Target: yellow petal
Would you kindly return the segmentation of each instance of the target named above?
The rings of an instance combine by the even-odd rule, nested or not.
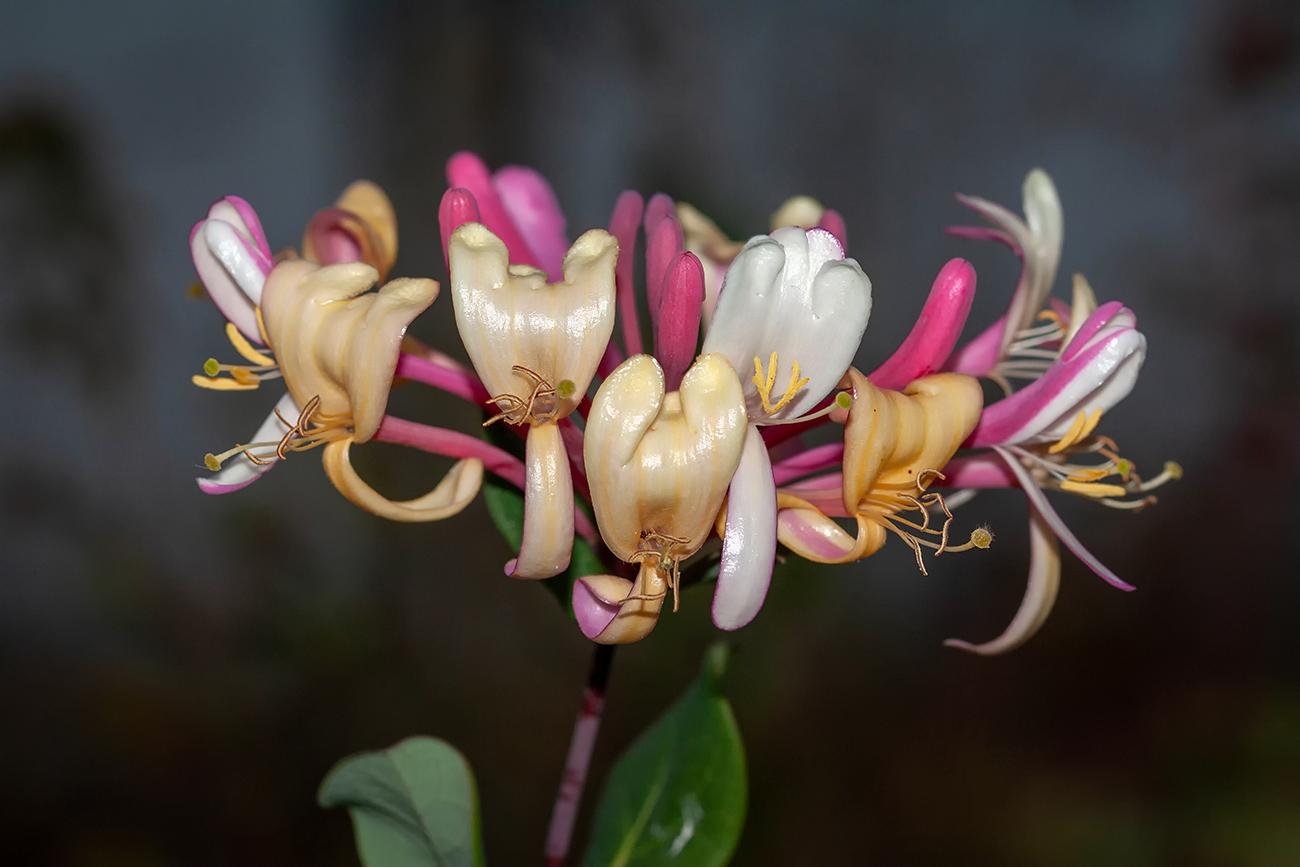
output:
[[[463,459],[454,464],[436,488],[421,497],[407,501],[392,501],[379,494],[360,478],[350,463],[351,439],[330,442],[323,449],[323,464],[329,479],[341,493],[355,504],[380,517],[400,522],[421,522],[439,520],[455,515],[465,508],[476,496],[482,482],[483,462],[477,458]]]
[[[787,226],[797,226],[806,230],[814,228],[819,224],[825,211],[824,207],[814,198],[804,195],[799,195],[789,199],[771,216],[771,230],[775,230]]]

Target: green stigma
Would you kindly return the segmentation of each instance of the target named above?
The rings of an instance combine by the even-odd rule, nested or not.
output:
[[[574,382],[568,379],[564,379],[559,382],[556,391],[557,395],[562,399],[566,399],[570,397],[574,394],[576,387]]]
[[[852,404],[852,399],[848,392],[841,391],[836,395],[835,402],[840,409],[850,409]]]
[[[210,377],[215,377],[219,374],[220,366],[215,358],[209,358],[204,362],[203,369],[205,374]]]
[[[215,472],[220,470],[222,463],[214,454],[209,453],[204,455],[204,463],[209,470]]]
[[[1132,470],[1132,463],[1126,459],[1121,458],[1117,463],[1116,467],[1116,471],[1120,476],[1128,475]]]

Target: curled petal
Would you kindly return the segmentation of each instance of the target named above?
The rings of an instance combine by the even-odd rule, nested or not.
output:
[[[323,462],[327,477],[341,493],[355,504],[380,517],[401,522],[422,522],[445,519],[462,511],[476,496],[482,482],[483,464],[479,458],[463,459],[454,464],[436,488],[419,498],[407,501],[392,501],[379,494],[360,478],[350,463],[351,439],[330,442],[324,447]]]
[[[793,362],[799,362],[799,376],[808,380],[785,405],[768,414],[754,380],[743,379],[749,417],[757,421],[795,418],[809,411],[834,388],[854,358],[871,310],[871,283],[854,260],[845,258],[838,242],[829,232],[788,227],[750,240],[729,268],[702,351],[723,353],[742,376],[754,369],[756,357],[765,364],[774,350],[778,354],[773,403],[793,384]]]
[[[653,630],[668,591],[668,577],[663,568],[647,560],[643,562],[635,582],[609,575],[586,576],[575,580],[573,591],[574,612],[583,633],[595,642],[605,644],[625,644],[641,640]]]
[[[191,253],[195,268],[210,296],[222,312],[245,336],[259,344],[263,341],[257,322],[256,312],[265,280],[271,269],[270,256],[234,224],[221,219],[211,218],[197,225],[191,235]]]
[[[1011,452],[1000,446],[994,446],[993,450],[1001,457],[1018,480],[1020,486],[1047,525],[1066,546],[1095,573],[1113,586],[1126,591],[1133,591],[1134,587],[1120,579],[1085,548],[1055,511],[1047,497],[1029,472]]]
[[[267,463],[257,464],[241,453],[226,461],[219,472],[210,477],[195,479],[199,487],[205,494],[218,495],[238,491],[254,482],[270,469],[278,459],[274,446],[253,449],[257,457]],[[280,418],[296,421],[301,411],[290,394],[286,393],[278,401],[275,408],[279,415],[274,410],[262,424],[250,442],[257,443],[279,441],[289,429]]]
[[[780,543],[798,555],[814,562],[827,563],[846,563],[868,556],[879,550],[885,543],[885,530],[878,524],[857,516],[857,537],[849,534],[837,523],[807,501],[785,493],[778,493],[778,515],[777,532]]]
[[[302,407],[319,396],[321,417],[352,418],[355,441],[364,442],[374,434],[383,418],[406,327],[434,301],[439,285],[433,280],[403,278],[389,282],[376,293],[365,292],[379,279],[374,267],[358,262],[319,267],[302,259],[280,263],[268,279],[261,308],[266,331],[289,390]]]
[[[248,201],[236,196],[228,196],[214,204],[210,209],[208,215],[209,219],[218,219],[233,225],[261,253],[268,262],[272,259],[270,248],[259,217]]]
[[[843,504],[848,513],[906,507],[903,497],[915,494],[922,472],[942,470],[979,420],[983,393],[976,379],[961,374],[938,374],[917,380],[901,392],[877,388],[853,368],[846,378],[854,394],[845,429]]]
[[[751,424],[748,429],[740,462],[729,486],[721,558],[712,609],[713,622],[721,629],[735,631],[751,622],[763,605],[772,575],[777,537],[776,491],[767,450],[757,428]]]
[[[867,378],[881,388],[899,389],[916,379],[939,371],[944,365],[964,326],[976,290],[976,274],[969,262],[958,258],[949,261],[939,272],[923,309],[907,338],[889,359]]]
[[[551,418],[561,418],[573,411],[584,396],[610,339],[614,325],[615,267],[619,244],[611,234],[599,229],[587,231],[575,242],[563,262],[564,282],[547,283],[544,274],[533,268],[509,264],[506,245],[482,224],[464,224],[454,232],[449,245],[452,294],[457,326],[471,361],[492,395],[514,395],[523,402],[537,384],[534,375],[554,390],[568,381],[569,393],[555,396]]]
[[[1031,560],[1027,588],[1021,604],[1015,616],[1002,635],[986,643],[976,644],[958,639],[947,639],[944,645],[987,656],[997,655],[1017,648],[1036,633],[1050,614],[1058,593],[1060,576],[1060,558],[1057,540],[1038,510],[1029,503]]]
[[[563,572],[569,564],[574,534],[574,502],[571,472],[559,426],[554,423],[529,426],[526,444],[526,474],[523,534],[518,557],[506,564],[506,572],[514,577],[534,579],[548,578]]]
[[[965,446],[978,447],[993,445],[1054,442],[1064,436],[1080,412],[1108,411],[1131,392],[1145,357],[1146,338],[1132,326],[1133,316],[1121,305],[1118,310],[1108,304],[1100,307],[1080,330],[1057,362],[1040,378],[1016,393],[988,406]]]
[[[603,382],[593,402],[585,431],[584,458],[597,524],[610,551],[626,562],[644,556],[647,533],[659,541],[653,549],[676,561],[696,552],[709,533],[743,452],[747,426],[740,384],[723,355],[702,355],[684,376],[680,390],[665,394],[662,368],[652,357],[641,355],[628,359]]]
[[[1020,331],[1028,327],[1045,304],[1056,276],[1063,239],[1063,215],[1057,191],[1050,177],[1042,169],[1034,169],[1027,176],[1022,189],[1025,221],[999,205],[977,197],[957,196],[961,202],[981,214],[1004,234],[1000,240],[1008,238],[1023,260],[1022,272],[1006,317],[1006,324],[1001,335],[998,357],[1004,359]]]
[[[501,167],[492,177],[492,184],[499,196],[504,207],[527,244],[540,262],[540,267],[550,275],[556,276],[561,273],[561,262],[570,245],[565,234],[566,221],[550,185],[540,173],[531,168],[515,165]]]

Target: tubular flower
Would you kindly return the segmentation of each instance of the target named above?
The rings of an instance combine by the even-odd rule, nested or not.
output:
[[[980,645],[952,639],[947,644],[986,655],[1010,651],[1031,637],[1046,619],[1056,598],[1060,572],[1058,539],[1107,582],[1126,591],[1133,589],[1087,551],[1056,513],[1044,494],[1045,489],[1080,495],[1109,506],[1136,511],[1155,501],[1148,491],[1182,475],[1180,466],[1169,461],[1158,476],[1143,482],[1131,461],[1120,456],[1113,441],[1094,433],[1102,416],[1133,390],[1147,348],[1132,311],[1115,301],[1099,306],[1084,277],[1076,274],[1071,305],[1048,299],[1059,258],[1062,220],[1055,189],[1045,172],[1034,170],[1025,181],[1026,224],[994,204],[978,199],[961,199],[998,225],[998,229],[955,229],[954,235],[1005,242],[1023,258],[1024,266],[1009,313],[951,358],[944,367],[978,373],[999,383],[1009,396],[987,407],[964,447],[989,450],[953,460],[941,484],[970,492],[989,487],[1022,487],[1030,504],[1031,571],[1023,604],[1002,636]],[[1022,390],[1012,393],[1011,379],[1031,380]],[[1036,318],[1045,324],[1031,327]]]
[[[756,426],[800,420],[824,399],[845,374],[862,339],[871,309],[871,283],[854,259],[845,259],[841,243],[829,231],[790,226],[750,240],[727,272],[703,351],[722,353],[738,372],[752,367],[754,374],[742,382],[749,425],[739,469],[734,477],[724,519],[722,554],[713,606],[714,623],[724,629],[737,629],[751,621],[763,605],[774,565],[777,536],[776,488],[767,448]]]
[[[604,230],[591,230],[576,241],[562,261],[564,282],[547,284],[545,273],[529,265],[511,265],[507,245],[483,224],[469,223],[459,226],[450,237],[448,252],[456,323],[471,360],[487,388],[498,412],[486,424],[498,421],[527,426],[524,534],[518,558],[507,565],[507,572],[521,578],[545,578],[561,573],[569,564],[574,532],[572,476],[559,423],[574,411],[590,385],[614,328],[615,270],[619,242]]]
[[[404,521],[434,520],[457,513],[478,491],[485,460],[497,473],[514,476],[509,457],[470,437],[385,417],[384,412],[408,323],[435,300],[439,285],[433,280],[396,280],[374,293],[367,292],[391,264],[396,247],[395,223],[383,192],[368,182],[357,182],[346,191],[335,208],[320,212],[308,228],[305,248],[312,258],[327,263],[326,267],[288,252],[287,259],[272,269],[268,245],[252,207],[233,197],[218,202],[190,236],[199,276],[228,319],[227,334],[246,365],[223,365],[210,358],[195,384],[215,390],[251,390],[267,379],[283,378],[288,390],[250,442],[204,459],[215,475],[197,482],[206,493],[221,494],[244,488],[287,454],[325,445],[324,464],[331,481],[350,499],[381,516]],[[376,493],[357,476],[349,461],[351,443],[386,438],[462,459],[435,490],[416,500],[395,504]],[[362,256],[374,264],[348,260],[347,256]]]
[[[641,639],[653,629],[667,593],[672,590],[676,609],[680,562],[698,551],[710,532],[746,442],[746,418],[741,385],[730,363],[720,354],[704,354],[685,372],[679,390],[665,393],[664,370],[654,358],[637,354],[619,366],[598,388],[587,424],[584,455],[597,522],[606,545],[618,559],[639,565],[636,581],[609,575],[586,576],[574,583],[574,610],[584,634],[600,643],[626,643]]]
[[[991,538],[985,530],[977,530],[964,546],[949,545],[951,515],[939,494],[927,490],[944,476],[942,470],[979,421],[982,392],[975,378],[959,374],[938,374],[916,380],[900,392],[877,387],[854,368],[840,385],[850,389],[853,399],[845,427],[842,471],[782,488],[778,494],[780,542],[796,553],[816,562],[844,563],[872,555],[884,545],[888,532],[899,536],[915,553],[919,569],[925,572],[921,548],[929,548],[938,553],[987,546]],[[851,536],[828,516],[852,517],[857,521],[856,536]],[[939,509],[945,517],[940,528],[931,527],[931,508]],[[916,522],[899,516],[903,512],[916,512]]]

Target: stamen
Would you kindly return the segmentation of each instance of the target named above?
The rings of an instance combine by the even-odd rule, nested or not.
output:
[[[1094,483],[1083,483],[1066,480],[1059,483],[1059,489],[1066,492],[1075,493],[1085,496],[1098,499],[1106,497],[1124,497],[1128,492],[1127,488],[1117,485]]]
[[[229,340],[240,355],[255,365],[266,367],[272,367],[276,365],[275,360],[262,353],[258,352],[232,322],[226,322],[226,333]]]
[[[513,394],[505,393],[489,398],[487,404],[495,403],[500,412],[483,423],[484,428],[504,419],[509,424],[519,425],[526,422],[533,423],[544,423],[553,419],[558,408],[557,389],[552,387],[541,375],[524,366],[516,365],[511,368],[516,373],[533,379],[534,385],[527,401]],[[562,380],[560,384],[562,389],[567,388],[568,395],[558,395],[562,399],[572,395],[576,387],[572,380]],[[551,405],[550,409],[537,412],[534,407],[540,402],[549,401]]]
[[[792,374],[783,397],[774,405],[770,402],[771,392],[775,384],[777,368],[778,352],[772,351],[766,376],[759,356],[754,356],[755,374],[751,379],[756,386],[764,411],[769,414],[775,413],[788,403],[810,381],[806,378],[799,379],[800,366],[797,360],[792,362]]]
[[[249,384],[242,383],[233,379],[217,378],[210,378],[205,376],[196,375],[192,377],[192,383],[202,388],[219,391],[235,391],[254,390],[259,386],[255,383]]]
[[[787,419],[764,420],[763,426],[771,426],[803,423],[827,416],[837,411],[850,409],[852,405],[852,398],[848,392],[839,392],[832,403],[821,410],[798,417]]]
[[[212,471],[217,471],[225,461],[237,454],[242,453],[255,464],[262,466],[269,465],[273,460],[270,455],[261,456],[253,453],[252,449],[274,449],[274,458],[285,459],[289,452],[306,451],[352,435],[353,420],[347,417],[323,419],[314,423],[315,427],[307,428],[320,407],[321,400],[318,395],[307,402],[296,422],[291,424],[276,407],[275,412],[277,418],[289,429],[279,441],[269,441],[238,445],[218,455],[208,454],[204,456],[205,465]],[[214,380],[218,382],[233,382],[230,380]]]

